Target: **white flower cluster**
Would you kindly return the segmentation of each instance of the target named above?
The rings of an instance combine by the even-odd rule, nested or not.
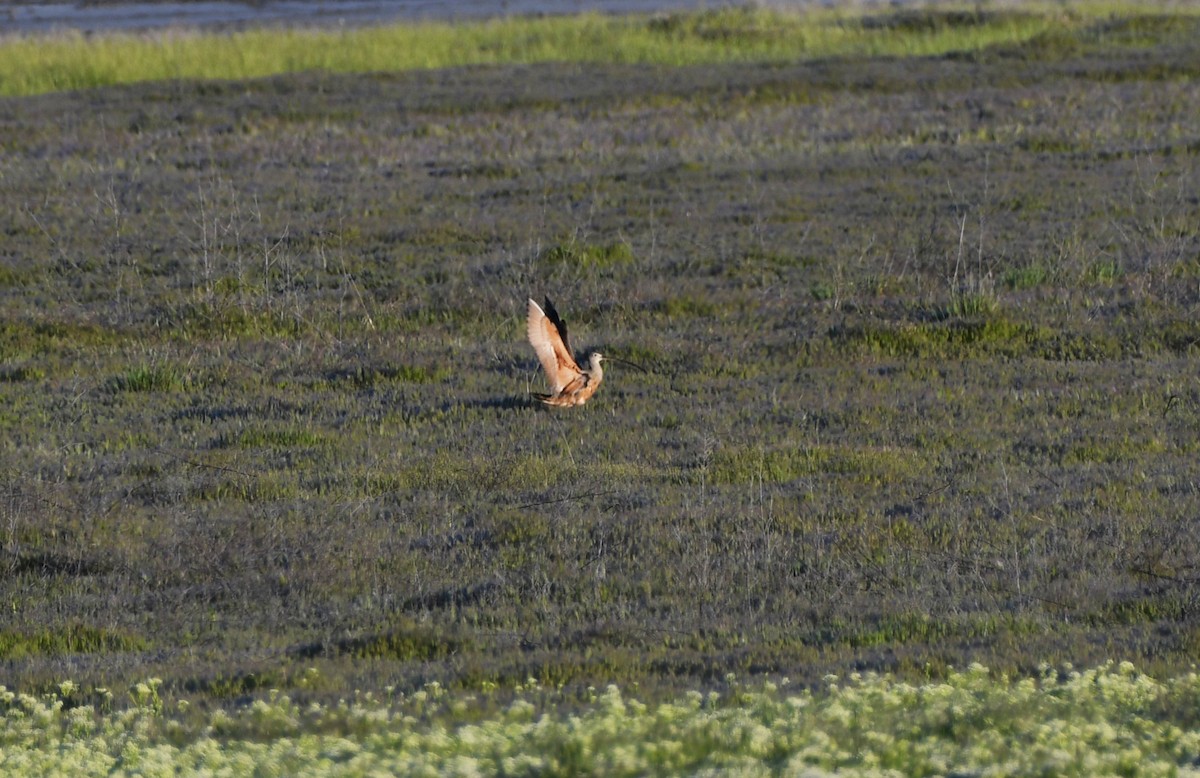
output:
[[[0,688],[0,774],[73,775],[189,775],[202,774],[475,776],[480,775],[826,775],[895,776],[957,774],[1008,776],[1195,775],[1200,764],[1200,731],[1194,728],[1200,706],[1200,675],[1191,673],[1161,682],[1139,673],[1130,664],[1111,665],[1013,680],[975,665],[940,682],[913,685],[873,674],[828,678],[820,691],[781,691],[781,685],[739,686],[728,696],[690,692],[674,702],[646,705],[610,686],[583,707],[559,710],[536,685],[525,686],[495,714],[481,715],[475,697],[452,694],[434,683],[418,693],[382,701],[367,693],[331,706],[299,706],[279,693],[239,710],[214,712],[205,731],[189,735],[173,715],[186,711],[180,703],[167,710],[159,697],[157,680],[134,686],[132,708],[106,713],[87,705],[67,704],[79,694],[77,685],[64,681],[59,694],[36,697]]]

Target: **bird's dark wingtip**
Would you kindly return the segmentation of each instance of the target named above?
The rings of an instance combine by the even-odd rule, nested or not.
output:
[[[571,353],[568,331],[565,323],[561,318],[548,295],[544,297],[545,304],[544,313],[549,320],[558,332],[568,353]]]

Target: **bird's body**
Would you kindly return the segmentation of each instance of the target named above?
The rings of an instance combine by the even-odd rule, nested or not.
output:
[[[559,407],[570,407],[585,404],[600,386],[604,376],[601,362],[606,358],[598,352],[592,352],[588,358],[588,366],[582,369],[571,354],[566,326],[547,297],[545,311],[532,299],[528,299],[527,335],[549,380],[551,390],[550,394],[535,393],[534,396],[544,404]]]

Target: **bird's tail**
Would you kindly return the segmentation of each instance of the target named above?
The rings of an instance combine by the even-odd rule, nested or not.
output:
[[[534,392],[530,392],[531,397],[545,405],[557,407],[567,407],[574,404],[570,396],[564,395],[554,395]]]

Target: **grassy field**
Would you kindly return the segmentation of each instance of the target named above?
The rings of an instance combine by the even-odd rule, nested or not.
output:
[[[1103,22],[1132,5],[1091,0],[1072,4],[1023,2],[1019,10],[988,11],[985,3],[969,11],[953,10],[932,15],[919,10],[884,17],[863,14],[860,9],[811,8],[801,13],[749,7],[643,17],[588,14],[568,16],[510,17],[463,23],[431,22],[356,28],[250,29],[226,34],[179,30],[92,36],[73,34],[0,37],[0,95],[23,95],[165,79],[251,78],[308,70],[336,72],[383,72],[482,65],[504,65],[561,62],[679,66],[741,62],[780,63],[844,56],[934,56],[1081,34],[1108,36]],[[1193,6],[1149,1],[1138,6],[1142,15],[1197,16]]]
[[[614,62],[488,65],[361,75],[313,72],[247,80],[184,79],[0,99],[0,607],[0,665],[7,686],[37,697],[70,680],[82,700],[158,677],[155,696],[205,715],[281,691],[304,705],[335,706],[349,689],[481,693],[534,681],[574,705],[611,683],[651,704],[744,679],[788,677],[802,687],[857,670],[934,684],[976,661],[1012,678],[1124,658],[1157,679],[1177,678],[1197,659],[1200,411],[1200,199],[1197,188],[1200,18],[1130,13],[1074,17],[1029,36],[920,56],[735,57],[695,66]],[[595,400],[575,412],[547,412],[526,398],[545,387],[522,331],[526,296],[554,298],[579,349],[599,348],[650,367],[646,375],[614,365]],[[888,11],[855,22],[909,52],[934,29],[982,35],[1017,24],[1011,12]],[[680,29],[750,46],[777,23],[768,11],[570,22],[615,25],[670,42]]]

